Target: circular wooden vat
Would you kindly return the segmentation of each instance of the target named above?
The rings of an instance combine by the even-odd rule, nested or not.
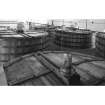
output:
[[[0,62],[5,62],[10,60],[14,58],[24,54],[25,53],[24,48],[25,47],[27,46],[26,38],[24,36],[14,33],[10,34],[8,33],[4,33],[6,34],[1,34],[0,37]]]
[[[98,55],[104,58],[105,58],[105,33],[101,32],[99,33],[97,33],[96,38],[96,44],[95,42],[96,46],[96,51]]]
[[[41,33],[43,32],[34,33],[36,32],[32,33],[28,32],[24,34],[17,34],[13,32],[11,33],[12,32],[2,33],[1,31],[0,36],[0,61],[2,62],[6,62],[16,57],[21,56],[25,54],[32,53],[32,52],[41,50],[45,49],[48,45],[48,37],[47,33]]]
[[[18,57],[28,53],[32,53],[32,52],[41,50],[45,49],[48,45],[48,34],[43,32],[27,32],[24,34],[17,34],[13,32],[10,31],[6,32],[1,31],[0,34],[0,62],[6,62],[16,57]]]
[[[92,43],[91,42],[91,38],[92,34],[91,31],[82,30],[78,30],[72,31],[74,30],[70,31],[72,30],[56,30],[55,37],[55,41],[53,42],[57,43],[55,44],[61,47],[69,48],[78,49],[83,49],[90,48]]]

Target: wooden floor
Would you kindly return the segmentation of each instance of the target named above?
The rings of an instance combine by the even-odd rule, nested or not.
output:
[[[78,49],[73,50],[66,48],[62,48],[55,45],[51,43],[49,48],[46,50],[66,50],[78,52],[85,54],[92,55],[93,56],[97,56],[95,52],[95,49],[93,48],[89,49],[77,50]],[[1,62],[0,64],[0,86],[6,86],[7,84],[6,79],[3,68],[3,64]]]

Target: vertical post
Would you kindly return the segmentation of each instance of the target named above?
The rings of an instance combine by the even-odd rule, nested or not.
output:
[[[41,38],[41,51],[43,51],[43,43],[42,45],[43,39],[43,35]]]
[[[52,26],[54,26],[54,20],[52,20]]]
[[[87,18],[86,20],[86,30],[87,28]]]

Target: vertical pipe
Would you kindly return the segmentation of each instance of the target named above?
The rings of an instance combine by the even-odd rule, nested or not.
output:
[[[72,73],[72,55],[70,54],[64,54],[64,58],[65,60],[63,66],[63,68],[61,68],[61,72],[63,72],[63,75],[68,79],[71,77]]]

